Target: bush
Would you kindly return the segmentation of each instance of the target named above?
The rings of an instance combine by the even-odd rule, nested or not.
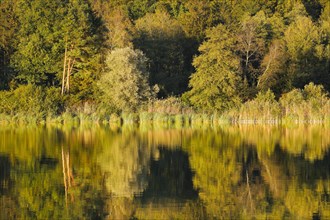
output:
[[[181,100],[180,98],[174,97],[167,97],[169,98],[153,101],[155,102],[149,103],[148,110],[148,112],[152,113],[156,113],[172,115],[183,114],[191,114],[193,111],[190,107],[186,106]]]
[[[328,94],[324,90],[323,86],[319,85],[315,85],[314,83],[310,83],[305,86],[303,90],[295,89],[287,93],[282,95],[280,99],[280,103],[283,111],[283,115],[286,120],[299,121],[305,122],[308,121],[324,121],[325,119],[330,117],[329,102]]]
[[[260,92],[258,93],[256,98],[243,104],[241,108],[240,109],[240,117],[239,115],[240,120],[266,121],[276,121],[280,118],[281,114],[279,103],[275,100],[275,96],[273,92],[270,90],[266,91],[268,92]]]
[[[306,102],[306,115],[308,120],[323,120],[326,116],[327,113],[323,111],[327,105],[327,104],[329,100],[327,92],[324,89],[322,85],[315,85],[314,83],[310,83],[307,85],[305,85],[303,92],[304,97]]]
[[[299,121],[304,120],[305,116],[304,114],[304,110],[301,106],[305,106],[305,100],[302,91],[299,89],[293,89],[293,90],[287,93],[282,95],[279,101],[281,105],[283,116],[286,120],[292,120]]]
[[[46,93],[44,101],[44,107],[49,117],[54,117],[58,116],[64,112],[65,110],[64,99],[62,95],[61,94],[61,89],[59,88],[51,87],[46,89]]]
[[[61,114],[64,108],[63,100],[60,95],[60,91],[52,87],[47,89],[29,84],[27,85],[20,85],[17,89],[9,91],[0,91],[0,114],[7,115],[11,117],[15,121],[35,122],[45,120],[47,116],[55,116]]]

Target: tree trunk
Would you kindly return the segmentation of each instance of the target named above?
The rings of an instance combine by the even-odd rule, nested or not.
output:
[[[64,62],[63,69],[62,84],[62,89],[61,94],[64,95],[65,89],[65,83],[66,73],[66,69],[67,53],[67,42],[65,46]]]

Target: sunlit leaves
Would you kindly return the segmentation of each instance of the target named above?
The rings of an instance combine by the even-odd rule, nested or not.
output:
[[[102,75],[98,85],[104,95],[103,98],[103,102],[111,106],[119,111],[134,111],[145,102],[152,98],[152,94],[148,82],[149,74],[147,70],[147,63],[148,59],[146,57],[141,51],[128,48],[121,49],[116,49],[109,54],[107,58],[107,71]]]
[[[212,29],[207,34],[208,40],[203,43],[199,48],[201,55],[195,58],[193,63],[197,71],[192,75],[189,86],[192,88],[185,95],[191,103],[191,104],[198,108],[205,110],[215,110],[224,111],[240,103],[239,90],[242,80],[239,70],[239,61],[233,50],[233,45],[235,44],[235,40],[232,35],[223,25],[220,25]]]

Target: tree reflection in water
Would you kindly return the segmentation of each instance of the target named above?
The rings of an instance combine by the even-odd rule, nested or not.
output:
[[[64,219],[187,219],[268,218],[275,219],[288,217],[301,218],[330,218],[330,168],[330,128],[318,126],[284,128],[268,126],[234,126],[200,129],[160,129],[156,130],[130,127],[114,128],[96,126],[66,127],[29,126],[31,127],[0,127],[0,219],[46,219],[53,218]]]

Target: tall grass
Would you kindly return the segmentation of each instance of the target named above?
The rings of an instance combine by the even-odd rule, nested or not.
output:
[[[330,100],[328,95],[324,90],[322,86],[311,84],[306,85],[304,89],[295,89],[281,96],[277,101],[274,94],[270,90],[258,93],[255,99],[246,102],[236,109],[231,109],[224,113],[216,112],[211,114],[198,112],[183,103],[179,98],[171,97],[167,99],[153,101],[148,104],[138,112],[129,112],[115,113],[106,109],[91,101],[82,103],[68,104],[64,97],[59,96],[60,92],[53,88],[45,89],[30,85],[20,86],[16,90],[0,92],[0,124],[8,124],[12,123],[21,124],[51,124],[55,123],[70,125],[97,123],[109,124],[116,127],[124,125],[138,125],[146,127],[160,128],[175,127],[173,128],[192,127],[198,128],[228,124],[287,124],[310,123],[321,123],[330,125]]]
[[[324,90],[322,86],[311,83],[304,87],[304,89],[294,89],[287,93],[282,95],[278,101],[275,99],[275,95],[269,90],[265,92],[259,92],[256,98],[245,103],[238,109],[234,109],[226,113],[227,116],[232,118],[236,123],[265,123],[276,124],[283,123],[281,124],[304,123],[328,123],[330,116],[330,100],[328,95]]]

